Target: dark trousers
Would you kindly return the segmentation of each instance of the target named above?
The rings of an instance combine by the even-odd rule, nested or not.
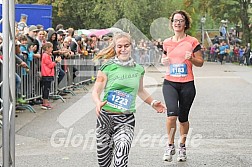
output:
[[[219,59],[222,65],[223,60],[226,55],[227,54],[220,54],[219,57]]]
[[[61,68],[57,69],[59,70],[58,77],[58,84],[61,82],[65,75],[65,73]]]
[[[76,74],[76,73],[78,70],[77,68],[73,66],[73,82],[77,75]]]
[[[42,91],[42,98],[45,99],[49,99],[49,95],[51,87],[51,83],[53,80],[53,76],[52,78],[50,77],[42,77],[41,83]]]

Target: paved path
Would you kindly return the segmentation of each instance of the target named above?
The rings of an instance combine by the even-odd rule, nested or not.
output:
[[[167,139],[165,125],[166,114],[158,114],[149,106],[139,100],[137,102],[138,110],[135,115],[136,119],[136,123],[135,136],[129,159],[129,167],[161,167],[165,166],[198,167],[204,166],[209,167],[247,167],[252,166],[252,101],[252,68],[228,64],[223,65],[206,62],[202,68],[195,68],[195,81],[197,92],[196,98],[191,110],[190,119],[190,132],[188,136],[188,158],[187,162],[176,162],[175,159],[171,162],[163,162],[162,157],[165,143]],[[81,89],[75,91],[76,96],[69,95],[65,97],[68,103],[63,103],[59,100],[53,103],[54,109],[50,111],[41,111],[36,105],[38,112],[34,114],[27,111],[19,113],[16,122],[16,167],[97,167],[95,143],[95,129],[96,117],[94,113],[94,105],[91,99],[91,93],[92,85],[88,85],[89,91],[85,92]],[[149,67],[146,71],[145,84],[147,90],[151,93],[154,98],[163,100],[161,89],[165,67]]]

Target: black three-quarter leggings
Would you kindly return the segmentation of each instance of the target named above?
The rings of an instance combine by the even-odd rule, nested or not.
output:
[[[186,122],[188,121],[188,117],[190,109],[197,91],[195,89],[194,81],[186,82],[185,83],[173,82],[166,80],[164,80],[163,89],[163,94],[164,98],[167,108],[167,116],[178,116],[178,118],[181,123]]]
[[[42,77],[41,83],[42,91],[42,98],[45,99],[49,99],[49,95],[51,87],[51,82],[53,81],[53,77]]]

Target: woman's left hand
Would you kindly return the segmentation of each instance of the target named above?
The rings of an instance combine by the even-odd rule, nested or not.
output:
[[[164,104],[161,103],[161,101],[158,101],[153,104],[153,108],[159,113],[163,113],[166,112],[167,109]]]
[[[192,59],[192,52],[186,51],[185,58],[185,59],[190,60]]]

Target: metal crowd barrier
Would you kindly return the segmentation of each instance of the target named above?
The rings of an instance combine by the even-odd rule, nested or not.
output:
[[[136,48],[133,49],[132,54],[133,59],[139,64],[145,65],[154,66],[160,63],[162,54],[163,53],[159,50],[154,48],[154,47],[149,49],[148,47],[148,49],[144,51],[136,47]]]
[[[73,90],[81,88],[88,90],[85,86],[93,82],[93,81],[96,76],[96,72],[94,71],[95,63],[92,61],[93,55],[85,56],[79,55],[75,55],[68,59],[62,59],[61,63],[55,67],[55,75],[54,80],[52,83],[49,99],[61,99],[64,103],[65,101],[61,94],[62,93],[70,93],[75,96]],[[26,103],[17,103],[17,109],[27,109],[32,112],[37,112],[33,108],[28,102],[32,102],[41,101],[42,99],[41,82],[40,84],[41,75],[40,71],[41,67],[41,59],[33,58],[33,60],[30,64],[29,71],[21,67],[17,67],[16,72],[20,76],[21,80],[21,88],[20,93]],[[65,74],[63,78],[59,84],[58,81],[58,75],[61,68]]]
[[[57,99],[61,99],[63,103],[65,101],[61,94],[62,93],[70,93],[73,95],[75,95],[73,91],[76,89],[82,88],[87,91],[87,88],[84,86],[93,82],[96,77],[97,71],[101,65],[101,63],[99,60],[95,62],[92,60],[95,54],[91,53],[87,56],[84,56],[80,54],[75,55],[68,59],[62,59],[61,64],[58,64],[55,68],[55,77],[52,83],[50,94],[49,98],[54,100]],[[16,73],[20,76],[21,80],[20,94],[21,94],[25,102],[26,103],[16,103],[16,109],[27,109],[32,112],[36,112],[32,105],[39,104],[39,100],[41,102],[42,98],[41,83],[40,84],[41,76],[40,70],[41,68],[41,59],[33,58],[33,60],[30,64],[29,71],[23,68],[19,67],[16,68]],[[153,50],[149,50],[146,57],[145,62],[146,63],[154,65],[158,62],[157,59],[159,54]],[[61,68],[65,74],[63,78],[59,84],[58,81],[58,75]],[[138,52],[134,52],[134,58],[138,60],[140,56]],[[2,109],[2,104],[0,107],[0,112]],[[20,95],[15,96],[19,97]]]

